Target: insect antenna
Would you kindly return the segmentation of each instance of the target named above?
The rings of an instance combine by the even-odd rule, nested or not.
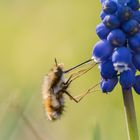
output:
[[[93,64],[89,67],[89,68],[81,70],[75,73],[71,74],[67,81],[66,82],[67,85],[69,85],[75,80],[85,74],[98,64],[95,63]]]
[[[91,59],[87,60],[73,67],[69,69],[64,71],[64,73],[67,73],[79,67],[80,66],[81,66],[93,60],[94,59]]]
[[[72,77],[71,82],[75,80],[85,74],[89,71],[98,64],[96,63],[94,64],[88,68],[80,72],[81,71],[77,72],[78,76],[77,74],[73,79]]]
[[[58,65],[58,63],[56,58],[55,57],[55,62],[56,68]]]

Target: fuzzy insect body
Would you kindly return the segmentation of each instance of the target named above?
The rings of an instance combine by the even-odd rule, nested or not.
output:
[[[62,114],[64,110],[64,94],[63,94],[67,88],[67,85],[65,85],[65,82],[63,70],[63,64],[58,64],[58,65],[53,67],[49,74],[46,76],[45,76],[44,80],[42,93],[43,97],[43,103],[45,110],[45,111],[47,115],[49,120],[55,120],[59,119]]]
[[[73,81],[86,73],[93,68],[96,64],[89,66],[89,68],[81,70],[77,72],[71,74],[67,80],[65,80],[64,75],[69,72],[75,69],[80,66],[89,62],[93,60],[91,59],[90,59],[69,69],[65,71],[64,70],[64,65],[60,63],[61,64],[57,64],[57,62],[55,59],[55,65],[50,71],[44,78],[42,90],[43,105],[44,107],[45,113],[49,120],[54,121],[54,120],[58,120],[62,115],[64,111],[65,103],[64,94],[68,95],[70,98],[71,99],[77,103],[86,95],[90,92],[94,88],[92,88],[85,93],[81,96],[81,94],[78,98],[78,100],[71,95],[67,90],[69,86],[72,82]]]

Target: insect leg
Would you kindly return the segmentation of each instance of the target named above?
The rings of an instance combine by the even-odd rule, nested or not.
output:
[[[73,78],[73,74],[71,75],[70,76],[66,82],[63,84],[68,85],[71,83],[71,81],[70,83],[72,76]]]
[[[68,91],[64,90],[63,92],[69,96],[70,98],[71,99],[77,103],[79,102],[70,94],[69,93]]]
[[[95,90],[95,89],[92,90],[87,93],[89,94],[95,92],[102,91],[99,89]],[[82,94],[75,96],[74,98],[78,100],[84,95]],[[84,92],[84,94],[85,94],[85,93]]]
[[[80,102],[84,97],[90,93],[95,92],[100,90],[92,90],[94,89],[101,83],[97,83],[97,84],[88,89],[86,92],[81,95],[80,95],[76,97],[74,97],[78,102]],[[80,98],[78,99],[75,98]]]
[[[77,103],[79,103],[84,97],[90,93],[99,91],[101,90],[92,90],[95,89],[100,83],[97,84],[88,89],[85,93],[78,96],[74,97],[67,91],[66,90],[62,90],[63,93],[67,94],[70,98],[71,99]],[[78,98],[78,99],[77,100],[77,98]]]
[[[71,82],[75,80],[86,73],[90,70],[95,66],[96,66],[96,62],[95,64],[91,66],[87,69],[82,70],[77,72],[77,73],[72,74],[65,83],[62,84],[66,85],[67,88],[71,83]],[[92,92],[91,90],[96,87],[96,85],[94,86],[89,89],[88,90],[86,93],[82,94],[78,100],[71,95],[65,90],[63,88],[62,92],[64,92],[66,94],[73,100],[77,103],[83,99],[86,95]],[[76,75],[77,74],[79,75]]]
[[[68,78],[66,82],[65,82],[62,84],[67,85],[67,88],[73,80],[72,79],[73,77],[80,73],[85,71],[86,69],[82,70],[81,70],[75,73],[71,74],[69,78]]]

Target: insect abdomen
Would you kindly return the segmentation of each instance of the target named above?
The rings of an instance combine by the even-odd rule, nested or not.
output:
[[[44,103],[45,112],[48,117],[49,120],[56,120],[60,118],[63,112],[64,108],[64,99],[62,95],[62,97],[57,99],[56,96],[52,95],[49,96],[45,99],[43,105]]]

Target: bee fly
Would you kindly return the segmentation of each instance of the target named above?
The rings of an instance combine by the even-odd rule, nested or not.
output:
[[[92,63],[92,64],[89,68],[85,69],[82,70],[75,73],[71,74],[67,80],[65,80],[64,75],[69,72],[77,68],[78,67],[83,65],[93,60],[91,59],[90,59],[80,64],[65,71],[64,70],[64,64],[60,63],[58,64],[55,58],[55,65],[50,71],[44,78],[42,93],[43,101],[43,105],[45,109],[45,112],[48,117],[49,120],[56,120],[60,118],[64,110],[64,94],[68,95],[70,98],[71,99],[77,103],[88,93],[92,90],[91,89],[86,92],[86,93],[81,96],[80,96],[79,100],[78,100],[71,95],[67,90],[72,81],[76,79],[87,72],[95,66],[97,64]]]

